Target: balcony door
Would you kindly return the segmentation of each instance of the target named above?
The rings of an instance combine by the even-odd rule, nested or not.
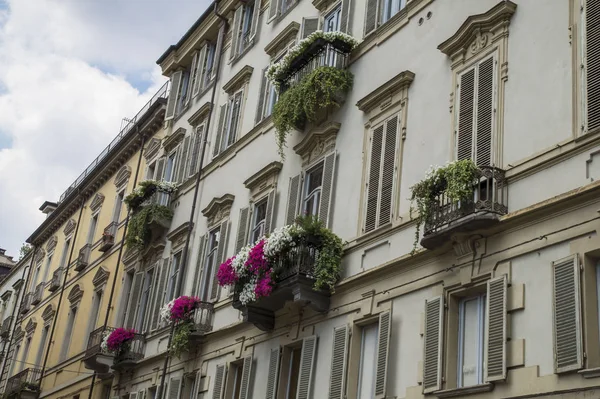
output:
[[[324,17],[324,21],[323,30],[326,32],[331,32],[340,31],[341,11],[341,4]],[[337,54],[333,49],[329,48],[326,54],[325,65],[330,66],[336,66],[337,60]]]

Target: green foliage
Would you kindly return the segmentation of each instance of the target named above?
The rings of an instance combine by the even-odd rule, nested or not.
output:
[[[167,219],[171,219],[173,215],[173,211],[169,208],[165,206],[156,204],[152,204],[144,207],[132,215],[130,219],[125,242],[128,248],[134,248],[141,249],[148,243],[151,238],[151,231],[149,227],[150,223],[155,220]]]
[[[462,160],[450,163],[443,167],[430,170],[425,178],[411,187],[411,202],[417,206],[418,214],[416,219],[417,223],[413,253],[416,249],[419,239],[421,226],[431,215],[431,209],[437,200],[438,196],[443,193],[452,201],[458,201],[470,198],[473,194],[473,187],[478,171],[477,165],[472,160]]]
[[[189,339],[191,334],[193,330],[194,325],[192,320],[188,320],[177,324],[175,327],[170,346],[169,347],[169,352],[171,356],[175,356],[180,359],[182,353],[188,350],[189,346]]]
[[[30,244],[25,243],[20,247],[19,254],[19,260],[21,260],[31,251],[32,247]]]
[[[345,93],[350,90],[353,84],[353,75],[349,71],[327,66],[322,66],[313,71],[296,84],[291,87],[281,95],[273,110],[273,120],[276,130],[277,142],[280,155],[282,159],[287,136],[295,127],[301,126],[308,121],[315,121],[318,111],[332,106],[337,107],[341,106],[340,94]]]

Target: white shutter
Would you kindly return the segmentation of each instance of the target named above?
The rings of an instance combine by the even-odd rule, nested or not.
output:
[[[472,159],[473,145],[474,118],[475,100],[475,79],[476,71],[474,66],[473,68],[465,72],[460,76],[460,80],[457,97],[459,102],[458,107],[458,126],[456,134],[456,148],[457,160],[468,160]]]
[[[494,120],[495,75],[495,60],[493,56],[481,62],[478,66],[477,87],[477,114],[476,119],[477,123],[476,134],[476,164],[479,166],[488,166],[492,165],[493,155],[492,141],[494,128]]]
[[[225,364],[221,364],[216,366],[216,372],[214,382],[213,392],[212,399],[222,399],[224,395],[225,381],[225,368],[226,370]]]
[[[290,179],[288,194],[288,201],[286,213],[286,225],[292,224],[295,220],[298,213],[299,204],[301,200],[301,175],[299,174]]]
[[[277,191],[273,190],[268,194],[265,221],[265,234],[269,234],[273,230],[275,210],[276,192]]]
[[[375,399],[382,399],[386,397],[387,375],[387,371],[391,332],[391,311],[381,312],[379,316],[377,353],[377,357],[375,379]]]
[[[336,327],[333,332],[332,357],[329,393],[328,399],[344,399],[345,397],[346,369],[347,365],[348,343],[349,339],[348,332],[348,326]]]
[[[379,0],[367,0],[366,3],[365,29],[364,35],[366,36],[377,28],[378,24],[379,4]]]
[[[371,143],[369,166],[369,176],[367,180],[366,193],[365,219],[364,232],[366,233],[374,230],[377,226],[377,216],[380,193],[379,186],[380,188],[381,160],[383,148],[384,125],[383,124],[372,130]]]
[[[179,149],[178,162],[177,166],[176,179],[177,183],[182,183],[186,180],[185,171],[187,163],[188,158],[188,154],[190,142],[190,136],[186,136],[183,141]]]
[[[424,393],[436,391],[441,389],[442,351],[443,333],[443,314],[444,310],[443,297],[439,296],[426,301],[425,306],[424,354],[423,361],[424,370],[423,373],[423,385]]]
[[[240,390],[239,399],[251,399],[253,393],[250,391],[251,387],[252,368],[253,360],[252,355],[249,355],[244,358],[243,363],[242,374],[240,386]]]
[[[580,274],[578,258],[576,255],[552,263],[553,275],[553,302],[554,344],[555,372],[560,373],[580,369],[583,364],[582,341],[581,306],[580,295]]]
[[[240,209],[236,242],[235,253],[237,254],[248,242],[248,229],[250,221],[250,210],[248,206],[244,208]]]
[[[241,33],[242,16],[244,7],[244,3],[240,3],[234,14],[232,34],[230,53],[230,60],[234,59],[238,55],[239,41]]]
[[[195,130],[194,138],[193,143],[190,147],[188,159],[188,167],[187,176],[190,177],[196,173],[197,173],[200,166],[199,161],[200,156],[200,152],[202,147],[203,136],[205,125],[201,123]]]
[[[583,63],[585,67],[585,84],[586,118],[585,122],[586,126],[585,133],[597,130],[600,126],[600,4],[598,1],[588,0],[584,4],[585,22],[585,39],[584,43],[585,49],[585,53]]]
[[[341,10],[340,27],[340,31],[351,35],[351,23],[352,9],[353,5],[352,0],[342,0]]]
[[[213,280],[210,298],[211,301],[216,302],[218,301],[220,292],[220,287],[218,283],[217,276],[218,268],[221,263],[225,261],[227,250],[228,221],[227,220],[221,223],[220,230],[219,241],[217,251],[217,263],[214,269],[214,276],[207,276],[207,278],[212,278]]]
[[[217,128],[217,132],[213,149],[213,157],[215,157],[221,152],[222,144],[227,117],[228,102],[220,107],[219,122]]]
[[[311,337],[304,338],[302,347],[300,365],[300,370],[298,380],[297,399],[307,399],[311,398],[311,390],[313,375],[317,343],[317,336],[309,336]]]
[[[172,377],[174,378],[170,378],[169,384],[169,388],[167,394],[167,399],[179,399],[180,397],[182,381],[181,378],[177,377]]]
[[[255,120],[255,124],[258,124],[263,118],[264,114],[264,110],[267,103],[265,100],[267,81],[266,72],[268,68],[266,68],[261,71],[261,82],[259,95],[257,108]]]
[[[163,297],[164,289],[166,282],[168,270],[168,259],[162,260],[162,265],[158,268],[156,270],[160,271],[154,293],[154,303],[152,315],[152,321],[151,328],[152,330],[156,329],[159,325],[159,311],[163,304]]]
[[[277,389],[279,372],[280,354],[280,348],[276,348],[271,350],[270,355],[268,371],[268,375],[266,383],[266,394],[265,399],[276,399],[277,395]]]
[[[137,392],[133,392],[129,394],[129,399],[136,399],[137,397]]]
[[[175,71],[171,76],[171,85],[169,97],[167,103],[166,111],[165,116],[165,120],[173,119],[175,114],[176,106],[180,89],[180,86],[182,82],[182,77],[183,71]]]
[[[162,156],[164,157],[159,158],[157,162],[156,173],[156,175],[155,180],[160,181],[164,180],[165,167],[166,157]]]
[[[303,39],[307,37],[311,34],[318,30],[319,20],[319,18],[303,18],[302,22],[301,33],[301,39]]]
[[[385,128],[384,150],[382,155],[381,182],[378,221],[377,225],[382,226],[391,222],[393,214],[393,196],[397,156],[396,155],[399,123],[398,116],[395,116],[386,121]]]
[[[127,309],[127,317],[125,321],[125,328],[132,328],[134,325],[136,313],[137,306],[139,299],[140,293],[142,288],[143,276],[144,272],[139,272],[134,275],[129,298],[129,303]]]
[[[486,346],[486,359],[487,363],[486,372],[486,382],[502,380],[506,379],[506,318],[507,296],[507,279],[505,274],[503,276],[489,280],[487,283],[486,326],[487,335]]]
[[[203,73],[203,68],[205,60],[207,47],[205,44],[197,54],[194,75],[195,73],[195,79],[193,83],[192,90],[192,96],[195,97],[199,94],[202,85]]]
[[[193,293],[197,296],[200,296],[201,290],[201,283],[203,268],[205,261],[205,253],[206,247],[208,240],[208,233],[200,237],[200,241],[195,273],[194,274],[195,292]]]
[[[282,0],[270,0],[269,9],[268,19],[267,23],[269,23],[277,17],[279,12],[279,2]]]
[[[260,6],[261,2],[261,0],[255,0],[254,2],[253,9],[253,13],[251,27],[251,31],[249,40],[250,44],[256,37],[258,33],[259,29],[259,20],[261,8]]]
[[[319,219],[324,223],[325,227],[331,227],[332,215],[332,211],[334,200],[333,195],[335,171],[336,159],[336,151],[326,156],[324,160],[322,183],[322,188],[320,202]]]

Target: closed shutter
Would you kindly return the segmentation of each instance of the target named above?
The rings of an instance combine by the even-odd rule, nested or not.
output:
[[[491,279],[487,284],[486,330],[488,335],[486,345],[486,357],[487,361],[486,374],[486,382],[502,380],[506,379],[506,322],[507,280],[506,275],[497,278]]]
[[[317,343],[317,336],[311,336],[304,339],[301,353],[300,370],[298,380],[297,399],[308,399],[311,397],[310,393],[311,389]]]
[[[478,94],[477,99],[476,164],[479,166],[488,166],[492,165],[492,144],[494,117],[495,77],[495,59],[491,57],[478,64],[478,73],[477,90]]]
[[[457,160],[468,160],[472,159],[473,136],[474,121],[475,79],[475,68],[469,70],[461,75],[458,89],[459,93],[458,97],[459,99],[458,119],[457,140],[456,148],[457,154]]]
[[[586,132],[590,132],[594,131],[600,127],[600,2],[592,0],[587,0],[584,5],[585,19],[585,33],[586,37],[585,42],[585,57],[584,61],[586,77],[585,81],[586,85],[586,103],[587,125]]]
[[[202,124],[196,128],[194,139],[189,152],[188,173],[188,177],[190,177],[196,173],[197,173],[200,165],[199,164],[200,151],[202,144],[203,134],[205,126]]]
[[[192,92],[192,96],[195,97],[199,94],[202,85],[203,73],[203,68],[205,61],[207,47],[205,44],[198,53],[197,60],[195,67],[196,67],[194,73],[195,79],[193,83]]]
[[[190,399],[198,399],[201,381],[202,376],[201,375],[201,371],[197,371],[195,376],[193,385],[192,386],[191,394],[190,395]]]
[[[214,302],[218,301],[219,297],[220,289],[217,278],[217,272],[220,264],[225,261],[225,258],[227,250],[227,243],[228,221],[221,222],[219,240],[217,251],[217,258],[216,267],[214,268],[213,283],[212,283],[210,300]]]
[[[240,209],[240,213],[236,241],[235,253],[237,254],[248,242],[248,230],[250,219],[250,210],[248,206],[244,208]]]
[[[280,353],[280,349],[276,348],[271,350],[270,355],[268,371],[268,375],[266,383],[266,394],[265,399],[276,399],[277,395],[277,387],[279,371]]]
[[[367,181],[366,209],[364,232],[366,233],[374,230],[377,226],[377,212],[379,200],[379,192],[381,164],[381,158],[383,150],[383,146],[384,124],[375,128],[372,134],[369,167],[369,177]]]
[[[336,151],[326,156],[324,160],[323,176],[322,181],[322,189],[319,210],[319,219],[324,223],[325,227],[331,227],[333,201],[334,203],[333,193],[335,172],[336,156]]]
[[[157,162],[157,164],[155,180],[160,181],[164,180],[165,166],[166,159],[163,155],[163,157],[159,158]]]
[[[157,328],[159,324],[159,311],[163,304],[162,302],[163,298],[164,289],[166,282],[168,270],[168,259],[164,259],[160,268],[160,275],[158,279],[154,293],[154,305],[152,315],[152,322],[151,329],[153,330]]]
[[[307,37],[311,34],[318,30],[319,20],[319,18],[303,18],[302,26],[301,31],[301,38],[303,39]]]
[[[200,239],[198,254],[196,265],[196,268],[194,272],[194,277],[195,291],[193,295],[200,296],[201,288],[200,290],[201,284],[201,278],[204,264],[205,260],[205,256],[206,244],[208,240],[208,234],[204,234]]]
[[[582,368],[582,334],[580,292],[580,278],[579,263],[576,255],[553,263],[553,306],[554,340],[555,373],[559,373]]]
[[[170,379],[169,384],[169,388],[167,393],[168,395],[167,399],[179,399],[180,397],[181,385],[182,381],[180,377],[175,377]]]
[[[239,399],[250,399],[252,396],[251,390],[251,385],[252,369],[253,359],[251,355],[249,355],[244,358],[243,363],[242,376],[241,378]]]
[[[345,399],[345,393],[346,371],[347,364],[348,344],[349,339],[347,326],[344,326],[335,328],[333,334],[332,357],[330,381],[329,394],[328,399]]]
[[[224,133],[227,111],[228,104],[226,103],[220,107],[219,120],[215,141],[213,149],[213,157],[217,156],[220,153],[222,145],[221,141]]]
[[[270,233],[273,229],[273,225],[275,224],[274,218],[275,212],[276,190],[272,190],[268,195],[267,201],[265,221],[265,235]]]
[[[225,364],[221,364],[216,366],[216,370],[214,382],[213,392],[212,399],[222,399],[224,395],[225,381]]]
[[[137,272],[134,276],[131,288],[128,307],[127,310],[127,317],[125,323],[125,328],[133,328],[135,320],[137,306],[142,286],[143,278],[143,272]]]
[[[165,120],[173,119],[175,114],[176,106],[178,99],[178,94],[180,90],[180,86],[182,81],[182,71],[177,71],[172,74],[171,79],[171,85],[169,97],[167,102],[167,106],[165,116]]]
[[[129,394],[129,399],[136,399],[137,397],[137,392],[134,392]]]
[[[386,398],[387,373],[389,351],[391,332],[391,311],[386,311],[379,315],[377,354],[375,381],[375,398]]]
[[[230,60],[234,59],[237,56],[239,43],[239,38],[241,34],[242,15],[244,7],[244,3],[241,3],[235,11],[234,15],[233,24],[231,44],[230,53]]]
[[[425,306],[424,354],[424,362],[423,383],[424,393],[432,392],[441,389],[442,351],[443,323],[443,314],[444,308],[442,295],[426,301]]]
[[[193,55],[192,61],[192,65],[189,74],[190,78],[190,82],[188,85],[188,94],[186,99],[186,103],[189,103],[190,100],[193,96],[193,89],[196,85],[196,84],[198,77],[197,72],[198,68],[197,67],[199,60],[199,51],[195,51]]]
[[[390,118],[386,123],[385,145],[384,149],[381,182],[381,192],[380,209],[378,221],[378,227],[391,222],[393,215],[393,194],[396,166],[396,157],[398,130],[399,125],[398,116]]]
[[[137,399],[146,399],[146,390],[140,390],[142,391],[138,391],[137,395]]]
[[[378,25],[378,19],[377,17],[379,13],[378,10],[379,4],[379,0],[367,0],[366,9],[365,26],[365,30],[364,34],[367,35],[376,29]]]
[[[340,27],[339,26],[340,31],[344,33],[351,34],[351,21],[352,9],[353,3],[352,5],[352,0],[342,0],[341,12]]]
[[[153,312],[155,308],[155,302],[157,299],[157,288],[159,283],[161,270],[161,265],[162,261],[158,260],[154,265],[154,269],[152,282],[152,286],[150,287],[149,298],[148,306],[149,312]],[[144,332],[152,330],[152,325],[154,317],[154,313],[148,313],[147,311],[147,316],[144,322]]]
[[[253,10],[253,14],[252,18],[251,31],[249,41],[251,43],[255,40],[259,32],[259,26],[260,28],[259,20],[261,8],[260,6],[261,4],[261,0],[256,0],[254,1]]]
[[[265,97],[266,93],[265,92],[267,85],[267,81],[266,72],[268,68],[264,68],[261,73],[261,82],[259,95],[257,108],[255,120],[255,124],[258,124],[263,119],[265,103]]]
[[[185,169],[187,164],[189,147],[190,145],[190,136],[184,137],[184,139],[179,151],[179,156],[178,160],[176,180],[178,183],[182,183],[186,180],[185,177]]]
[[[288,201],[286,213],[286,225],[293,224],[298,214],[298,205],[300,201],[301,191],[301,175],[299,174],[290,179],[288,197]]]
[[[239,130],[241,123],[240,117],[242,108],[243,95],[243,91],[238,91],[235,95],[233,101],[230,112],[231,112],[230,121],[230,130],[227,136],[227,147],[233,144],[237,139],[237,134]]]
[[[282,1],[280,0],[270,0],[269,8],[268,19],[267,23],[269,23],[277,17],[279,8],[279,1]]]

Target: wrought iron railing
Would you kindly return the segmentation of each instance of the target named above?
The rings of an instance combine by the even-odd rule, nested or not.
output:
[[[80,271],[84,269],[88,266],[91,252],[92,248],[92,244],[86,244],[80,249],[78,257],[74,268],[76,271]]]
[[[31,307],[32,293],[30,292],[24,295],[21,307],[21,313],[23,314],[27,313],[30,309]]]
[[[63,278],[63,273],[64,269],[61,267],[54,271],[48,287],[49,291],[53,292],[57,290],[61,286]]]
[[[113,221],[105,228],[102,235],[101,242],[99,249],[102,252],[106,251],[111,248],[114,244],[118,226],[117,222]]]
[[[103,351],[101,345],[103,340],[105,336],[111,333],[116,328],[105,326],[101,326],[90,333],[88,340],[88,343],[85,354],[86,358],[94,356],[98,354],[111,354],[107,351]]]
[[[315,261],[319,251],[316,244],[302,241],[288,251],[273,262],[272,266],[276,273],[275,282],[281,282],[293,276],[300,275],[312,278],[314,275],[314,271]]]
[[[474,214],[490,214],[503,215],[508,212],[508,187],[504,170],[495,167],[487,166],[483,166],[478,169],[477,176],[473,184],[473,196],[460,201],[454,201],[449,199],[445,192],[437,196],[431,207],[428,217],[425,223],[424,236],[433,233],[466,216]]]
[[[4,339],[8,338],[10,335],[10,329],[12,324],[13,316],[8,316],[2,323],[2,325],[0,329],[0,337]]]
[[[33,368],[28,368],[16,374],[8,379],[6,386],[5,393],[9,394],[14,394],[25,390],[32,391],[36,392],[40,390],[39,380],[41,375],[41,369]]]
[[[212,331],[214,310],[214,304],[206,302],[200,302],[199,306],[194,310],[194,314],[193,319],[194,321],[195,331],[199,333],[206,333]]]
[[[31,302],[32,305],[36,305],[40,303],[42,300],[45,287],[45,282],[40,282],[36,287],[33,293],[32,299]]]
[[[132,361],[138,361],[144,358],[145,341],[145,337],[143,334],[135,333],[133,339],[126,344],[126,348],[116,355],[114,361],[115,364]]]

